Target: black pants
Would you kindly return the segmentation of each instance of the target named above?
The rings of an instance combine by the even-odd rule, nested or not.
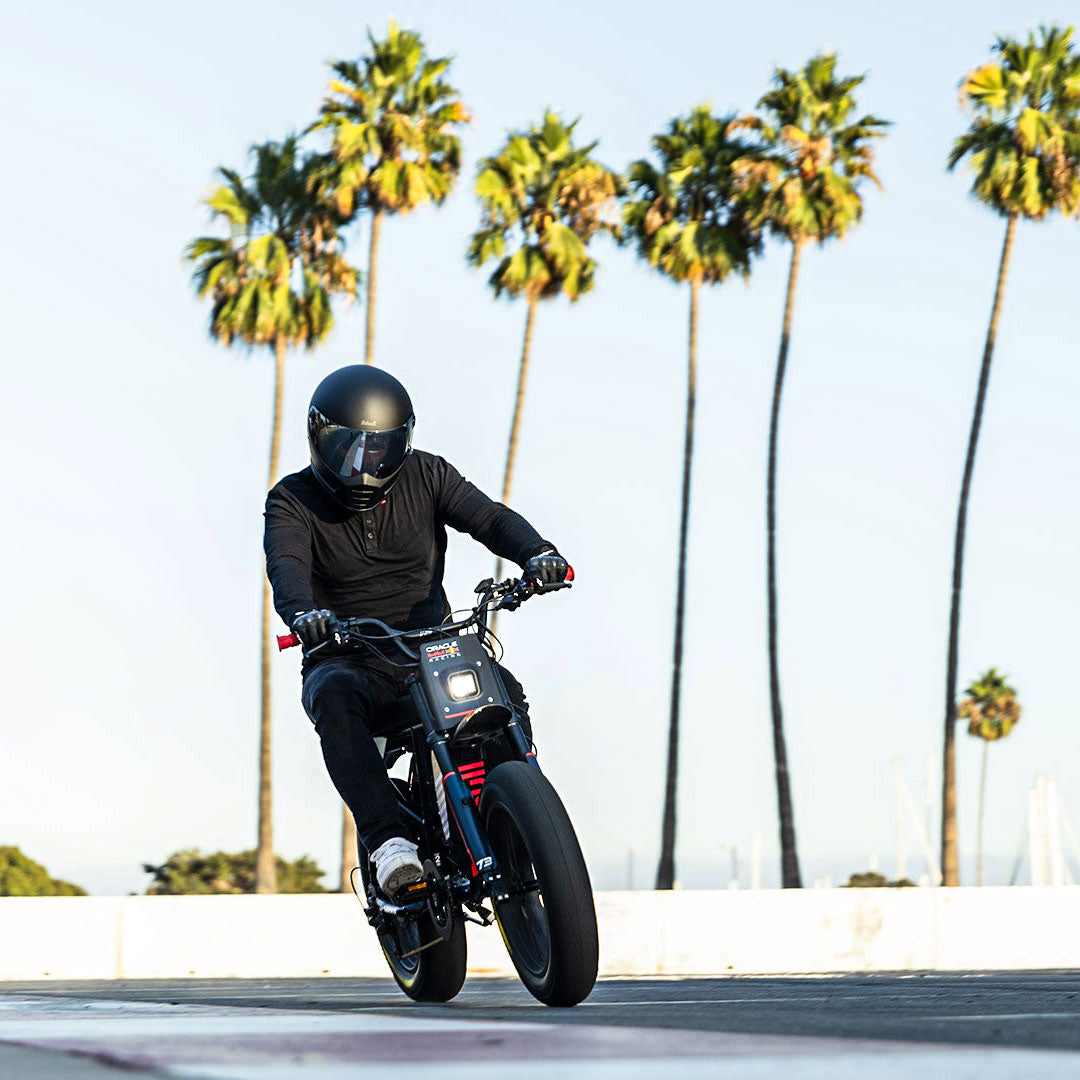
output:
[[[374,739],[394,728],[397,718],[385,715],[388,707],[405,693],[403,670],[386,667],[361,657],[328,658],[313,667],[305,674],[301,701],[320,739],[324,760],[332,782],[355,818],[359,840],[369,853],[393,836],[405,835],[394,792]],[[498,667],[511,702],[524,713],[528,710],[523,688],[508,670]]]

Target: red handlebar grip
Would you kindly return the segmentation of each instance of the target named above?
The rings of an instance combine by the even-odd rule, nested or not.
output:
[[[301,640],[294,632],[286,635],[277,635],[277,642],[279,651],[299,645]]]
[[[567,572],[564,580],[568,582],[572,582],[575,578],[575,574],[574,570],[572,566],[568,565]]]

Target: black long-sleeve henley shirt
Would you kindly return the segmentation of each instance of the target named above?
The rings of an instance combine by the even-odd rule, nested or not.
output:
[[[521,565],[549,544],[517,513],[487,497],[441,457],[416,450],[407,459],[392,491],[384,502],[370,511],[352,512],[332,499],[309,468],[282,478],[268,494],[265,511],[264,550],[277,613],[289,625],[298,612],[324,607],[342,616],[376,617],[401,630],[438,624],[450,610],[442,585],[447,541],[446,526],[468,533],[497,555]]]

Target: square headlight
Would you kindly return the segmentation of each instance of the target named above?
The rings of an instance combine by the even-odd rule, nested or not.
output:
[[[465,669],[447,676],[447,690],[452,699],[456,701],[463,701],[480,695],[480,686],[475,672],[470,669]]]

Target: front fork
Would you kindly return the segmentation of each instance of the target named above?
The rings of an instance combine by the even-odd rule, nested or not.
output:
[[[508,899],[509,894],[482,824],[478,808],[470,789],[461,776],[452,757],[447,734],[429,729],[427,742],[440,769],[448,809],[459,829],[464,843],[487,893],[495,903]],[[536,756],[516,716],[507,725],[508,739],[520,758],[539,768]],[[428,707],[420,687],[414,682],[409,690],[420,715],[427,715]]]

